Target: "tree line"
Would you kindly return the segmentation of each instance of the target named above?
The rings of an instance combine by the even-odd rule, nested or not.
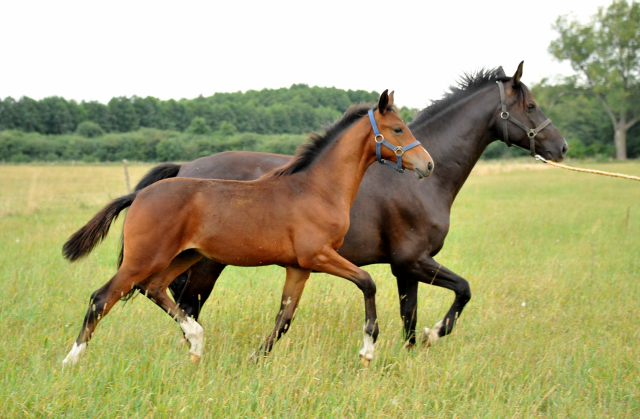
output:
[[[194,99],[162,100],[152,97],[114,97],[106,104],[95,101],[79,102],[58,97],[49,97],[38,101],[27,97],[16,99],[8,97],[0,102],[0,130],[19,130],[25,132],[35,132],[47,135],[73,134],[84,121],[91,122],[107,133],[118,133],[131,132],[141,128],[151,128],[182,132],[187,130],[195,118],[202,118],[201,128],[212,131],[250,132],[260,134],[300,134],[317,130],[321,125],[342,115],[351,104],[358,102],[377,101],[378,93],[359,90],[345,90],[334,88],[310,87],[304,84],[295,84],[288,88],[230,93],[217,93],[209,97],[199,97]]]

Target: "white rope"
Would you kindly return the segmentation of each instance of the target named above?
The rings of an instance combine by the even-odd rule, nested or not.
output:
[[[633,180],[640,181],[640,177],[622,174],[588,169],[577,168],[564,165],[549,161],[542,157],[536,154],[535,159],[541,161],[547,164],[561,168],[575,171],[580,172],[596,174],[608,176],[613,177],[618,177]]]

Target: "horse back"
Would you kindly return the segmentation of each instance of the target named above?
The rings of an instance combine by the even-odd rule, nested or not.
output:
[[[203,179],[245,180],[254,180],[276,168],[283,166],[291,161],[292,156],[256,152],[242,151],[228,151],[209,156],[203,157],[183,165],[178,173],[178,177],[187,177]]]

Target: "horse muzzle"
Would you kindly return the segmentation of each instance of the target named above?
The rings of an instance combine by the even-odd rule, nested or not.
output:
[[[424,167],[419,167],[418,165],[414,165],[413,169],[418,179],[423,179],[428,177],[432,174],[434,169],[434,165],[432,161],[428,161]]]

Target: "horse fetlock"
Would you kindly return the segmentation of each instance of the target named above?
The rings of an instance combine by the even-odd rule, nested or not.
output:
[[[361,349],[359,353],[361,361],[367,367],[374,356],[374,351],[375,345],[373,337],[366,333],[364,335],[364,345],[362,349]]]
[[[86,351],[87,343],[85,342],[79,345],[78,346],[77,342],[73,345],[72,349],[62,362],[64,368],[66,365],[73,366],[78,362],[80,358],[84,353]]]
[[[440,337],[440,331],[443,325],[443,320],[441,320],[432,329],[428,328],[424,328],[423,333],[422,344],[428,347],[432,346]]]
[[[203,343],[203,328],[195,321],[193,317],[188,317],[179,323],[184,333],[185,339],[189,341],[190,345],[190,352],[192,355],[192,359],[193,361],[195,356],[199,359],[202,355]]]

